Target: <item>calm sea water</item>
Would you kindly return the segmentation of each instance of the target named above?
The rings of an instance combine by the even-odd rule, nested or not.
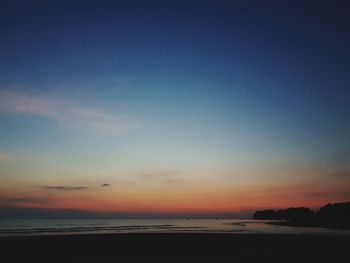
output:
[[[15,219],[11,220],[0,220],[0,236],[33,235],[48,235],[71,234],[111,233],[154,233],[189,232],[237,233],[244,234],[309,234],[332,235],[350,235],[350,230],[341,230],[321,228],[299,227],[294,227],[280,226],[268,224],[264,221],[252,220],[243,220],[233,219],[229,220],[199,219],[192,219],[188,220],[184,219],[98,219],[94,220],[90,219],[82,219],[69,220],[65,219],[55,220],[51,219],[47,220],[25,219],[26,220]]]

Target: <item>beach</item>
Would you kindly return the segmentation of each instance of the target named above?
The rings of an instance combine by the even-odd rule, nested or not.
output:
[[[348,246],[350,242],[350,236],[295,235],[268,234],[231,234],[197,233],[119,233],[117,234],[87,234],[73,235],[0,237],[1,254],[8,260],[2,262],[138,262],[260,262],[319,262],[330,261],[337,262],[345,258],[348,254]]]

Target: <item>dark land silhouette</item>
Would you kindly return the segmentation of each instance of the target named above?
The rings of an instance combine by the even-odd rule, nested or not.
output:
[[[50,262],[54,263],[73,262],[155,262],[219,262],[333,262],[339,262],[348,256],[348,245],[350,241],[350,235],[304,235],[282,234],[254,234],[210,233],[122,233],[114,234],[105,234],[50,235],[28,236],[0,236],[1,257],[9,260],[5,262]],[[290,225],[307,225],[311,226],[323,224],[328,227],[348,226],[350,203],[329,204],[316,211],[306,208],[290,208],[286,209],[257,211],[253,216],[257,219],[283,219]]]
[[[285,222],[273,222],[273,224],[296,226],[323,227],[331,228],[350,229],[350,202],[345,202],[341,203],[328,204],[315,211],[309,208],[302,207],[273,210],[268,210],[256,211],[253,216],[254,219],[271,220],[285,220]]]

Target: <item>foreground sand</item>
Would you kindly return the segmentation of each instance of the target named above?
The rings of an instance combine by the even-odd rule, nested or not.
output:
[[[253,235],[231,234],[182,233],[160,234],[108,234],[57,236],[13,237],[0,237],[1,262],[165,262],[283,262],[339,262],[348,259],[350,244],[350,236],[337,237],[333,236],[280,235]]]

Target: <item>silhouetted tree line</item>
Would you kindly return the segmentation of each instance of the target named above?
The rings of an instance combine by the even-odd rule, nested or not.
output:
[[[316,211],[304,207],[283,209],[273,210],[268,210],[256,211],[253,216],[254,219],[275,220],[286,220],[291,222],[290,226],[291,225],[316,226],[350,228],[350,202],[340,203],[328,204],[322,207]]]

